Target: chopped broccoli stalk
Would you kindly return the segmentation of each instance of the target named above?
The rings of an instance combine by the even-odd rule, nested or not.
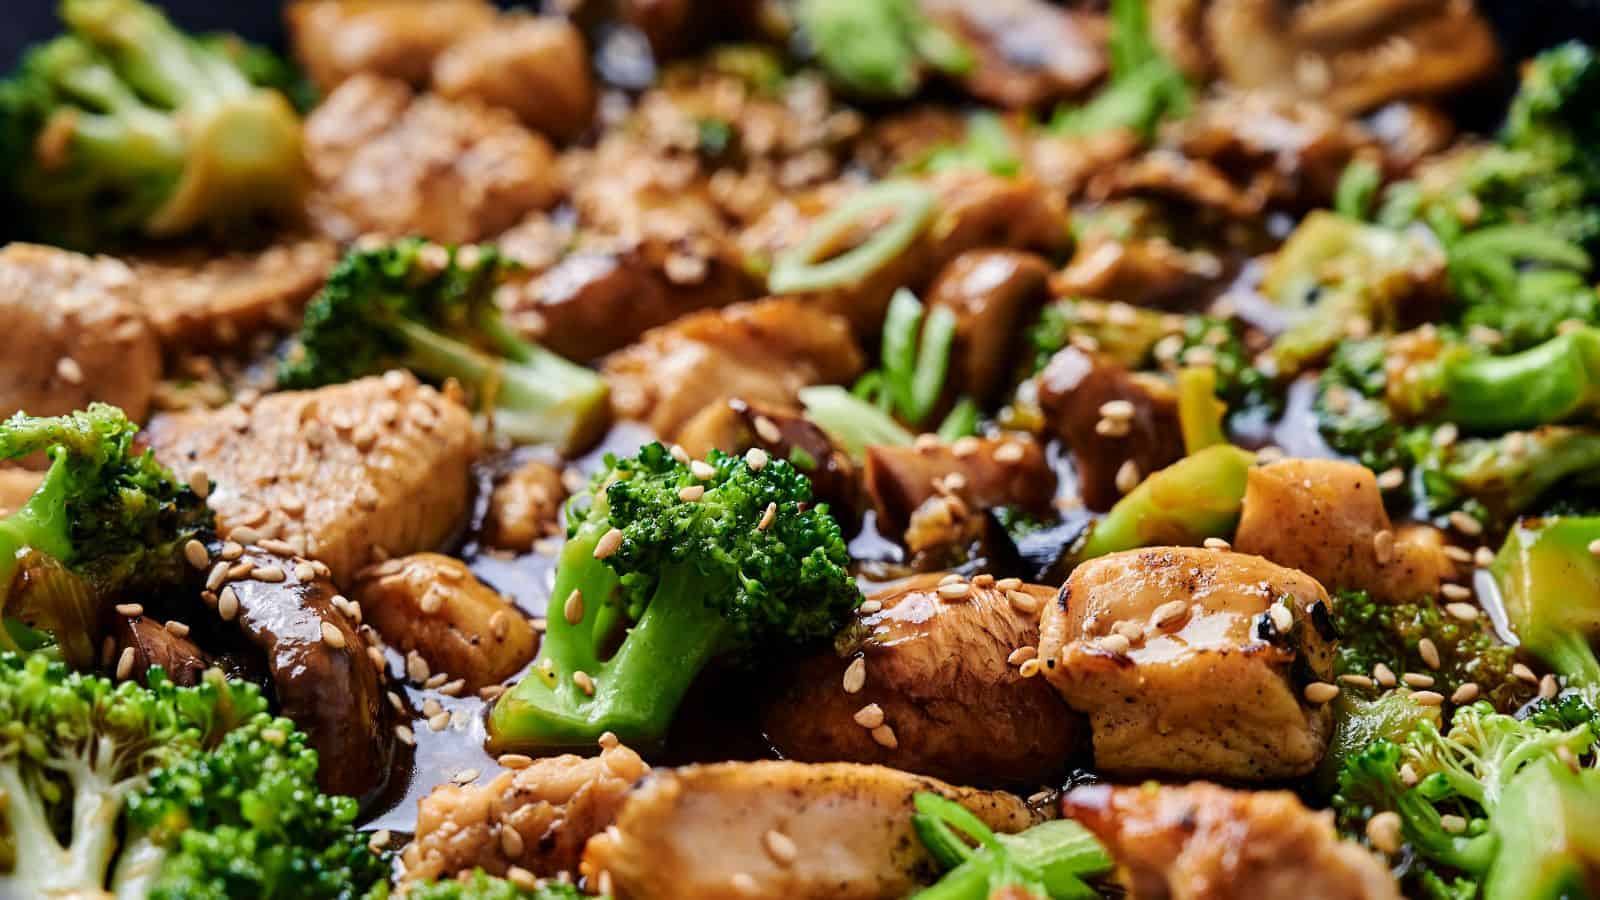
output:
[[[1456,507],[1485,513],[1494,524],[1531,508],[1557,484],[1583,482],[1600,464],[1600,430],[1563,426],[1548,426],[1527,432],[1513,432],[1494,439],[1463,440],[1441,448],[1415,434],[1409,441],[1420,458],[1415,483],[1419,484],[1426,507],[1436,512]]]
[[[1444,344],[1435,357],[1408,366],[1406,390],[1392,394],[1410,408],[1398,411],[1411,418],[1438,418],[1456,423],[1463,430],[1494,432],[1533,427],[1592,416],[1600,399],[1600,328],[1584,327],[1563,333],[1522,352],[1496,356],[1460,343]]]
[[[1210,446],[1227,443],[1223,420],[1228,407],[1216,399],[1217,378],[1215,369],[1210,367],[1188,366],[1181,370],[1177,377],[1178,411],[1185,452],[1191,455]]]
[[[1515,632],[1524,650],[1544,660],[1573,687],[1593,702],[1600,693],[1600,665],[1591,642],[1600,629],[1600,558],[1589,550],[1591,543],[1600,538],[1600,517],[1560,517],[1522,522],[1512,529],[1491,567],[1511,629]]]
[[[1596,870],[1600,872],[1600,772],[1590,768],[1575,771],[1554,758],[1545,757],[1530,765],[1506,786],[1492,825],[1500,849],[1483,885],[1483,900],[1553,900],[1594,895]]]
[[[309,388],[346,381],[401,366],[439,383],[453,378],[471,392],[497,432],[515,441],[552,444],[565,453],[581,450],[597,438],[608,422],[607,387],[601,376],[513,333],[502,317],[493,297],[512,265],[491,248],[472,246],[448,248],[418,239],[408,239],[376,249],[354,251],[341,262],[307,310],[296,351],[279,368],[279,383],[286,388]]]
[[[1139,486],[1119,500],[1105,516],[1093,525],[1079,554],[1080,561],[1111,553],[1151,545],[1199,545],[1205,538],[1231,536],[1240,515],[1249,467],[1255,462],[1255,454],[1229,444],[1212,445],[1148,476]]]
[[[744,459],[713,451],[705,463],[681,464],[659,444],[649,444],[628,460],[612,457],[590,491],[569,505],[569,538],[558,563],[552,601],[569,614],[552,616],[534,670],[496,704],[490,719],[491,739],[497,746],[538,748],[586,745],[608,730],[633,743],[660,741],[691,682],[716,657],[769,658],[809,642],[831,637],[860,600],[860,591],[846,569],[849,559],[839,528],[825,504],[813,504],[809,481],[790,463],[776,459],[755,470]],[[628,629],[614,652],[607,653],[619,625]]]
[[[915,0],[800,0],[794,12],[820,65],[831,81],[848,92],[869,98],[905,98],[917,92],[929,68],[960,76],[972,67],[972,53],[956,37],[927,18]]]
[[[588,895],[583,894],[574,885],[553,881],[546,881],[531,889],[521,887],[507,879],[491,876],[481,869],[475,869],[468,878],[409,884],[406,895],[407,900],[584,900]]]
[[[937,883],[912,895],[917,900],[986,900],[1010,887],[1053,900],[1090,900],[1101,895],[1085,881],[1109,873],[1114,866],[1110,855],[1094,836],[1076,822],[1061,820],[1046,822],[1014,835],[996,835],[965,807],[936,793],[915,794],[913,824],[925,847],[939,864],[949,869]]]
[[[237,59],[215,44],[180,32],[155,7],[140,0],[63,0],[59,10],[69,32],[29,52],[16,72],[0,86],[0,160],[5,161],[10,194],[39,237],[87,249],[133,234],[168,236],[203,226],[226,227],[246,222],[264,213],[293,213],[307,183],[299,117],[280,92],[255,85]]]
[[[1441,715],[1440,707],[1418,704],[1408,689],[1389,690],[1370,698],[1361,696],[1347,684],[1333,703],[1334,725],[1328,748],[1320,765],[1312,777],[1313,786],[1323,795],[1331,794],[1337,789],[1339,775],[1349,761],[1378,739],[1401,742],[1426,718],[1438,725]]]
[[[1523,68],[1520,88],[1510,108],[1501,138],[1505,147],[1534,159],[1543,171],[1539,180],[1523,191],[1522,215],[1529,219],[1556,224],[1566,238],[1587,243],[1600,236],[1594,201],[1600,194],[1600,159],[1595,152],[1600,133],[1593,112],[1600,100],[1600,62],[1592,48],[1576,41],[1543,52]]]
[[[188,569],[181,550],[185,543],[211,526],[212,516],[205,503],[146,452],[135,452],[132,441],[138,429],[117,407],[94,403],[88,410],[61,417],[39,418],[19,413],[0,424],[0,460],[18,459],[40,451],[49,454],[51,464],[40,486],[21,508],[0,521],[0,618],[50,634],[66,660],[80,667],[91,663],[98,645],[97,622],[102,601],[131,588],[178,583]],[[17,649],[7,628],[0,628],[0,649]],[[28,580],[15,577],[22,567],[31,570]]]

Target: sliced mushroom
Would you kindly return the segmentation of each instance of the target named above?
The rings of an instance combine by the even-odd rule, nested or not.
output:
[[[990,0],[980,3],[957,0],[922,0],[922,9],[961,38],[977,57],[963,80],[967,90],[980,99],[1009,108],[1026,108],[1078,95],[1100,80],[1109,68],[1106,47],[1107,24],[1103,15],[1065,8],[1040,0]]]
[[[860,470],[845,452],[837,447],[826,433],[797,410],[790,407],[748,402],[736,397],[723,404],[712,404],[684,425],[679,434],[679,442],[692,457],[702,457],[713,447],[735,455],[757,447],[770,458],[790,460],[804,471],[811,483],[814,498],[830,504],[830,510],[843,520],[854,521],[863,506]]]
[[[957,323],[950,384],[952,390],[987,402],[1016,368],[1015,355],[1023,328],[1047,298],[1048,263],[1036,255],[1005,250],[979,249],[958,256],[945,266],[928,293],[928,307],[946,307],[955,314]]]
[[[935,495],[954,497],[970,508],[981,509],[1013,505],[1042,515],[1051,511],[1057,481],[1041,447],[1030,437],[1013,435],[964,439],[952,443],[922,442],[913,446],[874,446],[867,448],[865,487],[878,515],[879,527],[891,534],[901,534],[909,524],[914,511]]]
[[[187,627],[182,623],[171,629],[154,619],[141,614],[119,614],[111,622],[110,645],[113,649],[110,664],[118,676],[122,675],[123,657],[129,658],[128,675],[144,683],[148,671],[152,666],[162,668],[173,683],[180,686],[192,686],[199,683],[201,675],[211,664],[211,657],[187,637]]]

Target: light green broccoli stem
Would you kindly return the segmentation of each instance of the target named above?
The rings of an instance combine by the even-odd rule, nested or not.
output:
[[[72,794],[71,842],[63,848],[54,835],[54,826],[38,798],[36,786],[29,784],[14,761],[0,762],[0,791],[9,799],[5,811],[16,845],[16,863],[8,878],[0,878],[0,888],[9,884],[25,891],[20,896],[100,895],[104,887],[105,875],[117,846],[116,825],[124,800],[146,782],[142,776],[115,781],[110,777],[117,753],[108,737],[99,737],[93,750],[71,758],[51,761],[50,769],[67,777]]]
[[[1240,516],[1248,471],[1255,460],[1255,454],[1229,444],[1212,445],[1149,476],[1114,505],[1104,518],[1094,524],[1078,557],[1082,561],[1115,552],[1161,544],[1198,545],[1206,538],[1231,536]]]

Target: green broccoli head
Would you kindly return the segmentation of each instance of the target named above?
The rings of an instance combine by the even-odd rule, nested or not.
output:
[[[215,45],[180,32],[155,7],[139,0],[62,0],[60,11],[69,33],[29,52],[16,72],[0,86],[0,156],[8,176],[10,201],[42,238],[86,249],[133,235],[169,236],[203,226],[222,228],[247,223],[265,213],[296,212],[306,181],[300,119],[282,93],[254,85],[235,59]]]
[[[15,459],[45,451],[52,461],[42,484],[20,509],[0,521],[0,611],[6,620],[51,633],[69,660],[82,665],[93,655],[94,625],[101,600],[126,589],[175,583],[186,570],[181,547],[211,527],[212,515],[205,503],[146,452],[134,449],[137,427],[116,407],[95,403],[87,410],[60,417],[34,417],[19,413],[0,424],[0,459]],[[15,574],[22,567],[66,570],[19,584]],[[0,627],[0,650],[10,645],[6,630]]]
[[[834,84],[848,92],[868,98],[905,98],[918,91],[929,68],[957,75],[972,67],[971,52],[952,34],[930,21],[914,0],[803,0],[795,5],[795,16],[825,73]]]
[[[279,368],[279,385],[291,388],[312,388],[375,374],[391,368],[407,368],[437,383],[453,378],[473,395],[497,432],[518,442],[555,444],[563,453],[582,449],[604,430],[609,410],[605,381],[598,375],[514,334],[502,319],[494,295],[514,265],[492,248],[477,246],[448,247],[414,238],[374,248],[354,250],[341,261],[306,311],[298,344]]]
[[[790,463],[761,456],[735,457],[713,451],[706,461],[681,462],[659,444],[646,445],[632,458],[609,457],[591,492],[569,503],[569,537],[558,564],[547,634],[532,673],[496,704],[491,719],[492,740],[502,746],[569,746],[590,742],[608,729],[629,742],[659,741],[690,683],[713,658],[766,659],[807,643],[831,637],[861,598],[847,567],[848,555],[839,526],[824,504],[813,504],[809,481]],[[604,652],[624,626],[627,633],[613,654]]]
[[[520,886],[506,879],[490,876],[481,869],[475,869],[467,878],[410,884],[406,897],[410,900],[583,900],[586,896],[573,885],[551,881],[546,881],[531,889]]]
[[[10,873],[0,874],[0,888],[11,888],[20,896],[97,895],[106,888],[119,841],[118,823],[129,800],[147,788],[155,771],[211,749],[239,721],[264,712],[266,703],[254,686],[210,676],[196,688],[175,688],[159,669],[150,670],[145,688],[129,680],[116,685],[104,678],[74,672],[42,655],[0,654],[0,789],[8,799],[1,827],[15,851]]]
[[[1541,53],[1523,68],[1521,84],[1509,110],[1501,139],[1507,146],[1548,159],[1555,169],[1570,172],[1580,180],[1586,197],[1600,193],[1600,155],[1596,149],[1600,136],[1600,117],[1595,112],[1600,103],[1600,61],[1591,47],[1578,42],[1570,42]],[[1580,204],[1570,203],[1568,209]]]
[[[1498,712],[1489,704],[1481,701],[1455,710],[1448,732],[1442,732],[1432,721],[1422,720],[1406,741],[1405,756],[1422,779],[1417,788],[1432,798],[1463,798],[1491,815],[1508,783],[1526,766],[1540,757],[1557,757],[1561,750],[1577,759],[1589,751],[1596,740],[1592,710],[1584,716],[1579,709],[1559,708],[1538,718],[1520,719]],[[1568,724],[1568,716],[1578,717],[1576,723]]]

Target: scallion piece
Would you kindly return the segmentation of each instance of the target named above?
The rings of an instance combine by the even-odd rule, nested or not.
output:
[[[817,291],[857,283],[881,268],[912,244],[931,220],[936,196],[930,188],[911,181],[885,181],[874,185],[852,196],[816,221],[803,241],[777,256],[768,278],[769,290],[776,295]],[[839,254],[830,256],[849,229],[866,216],[885,210],[894,211],[894,217],[876,229],[865,241]]]

